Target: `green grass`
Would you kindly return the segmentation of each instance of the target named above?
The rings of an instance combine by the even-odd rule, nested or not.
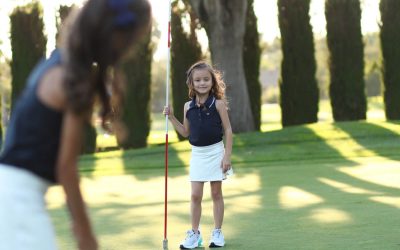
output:
[[[237,250],[254,249],[400,249],[400,125],[399,121],[391,123],[372,119],[367,122],[347,122],[341,123],[321,122],[316,124],[235,135],[232,159],[235,175],[224,183],[225,217],[223,228],[227,243],[225,249]],[[161,249],[163,237],[164,193],[164,146],[153,144],[147,149],[105,152],[81,157],[82,186],[92,221],[102,249]],[[185,231],[190,227],[189,212],[190,186],[187,177],[190,146],[187,142],[174,142],[169,145],[169,166],[168,231],[169,249],[177,249]],[[60,187],[54,187],[49,190],[47,198],[52,218],[56,228],[60,249],[73,249],[73,241],[70,233],[64,201]],[[201,228],[206,244],[213,226],[212,211],[209,185],[205,187]]]

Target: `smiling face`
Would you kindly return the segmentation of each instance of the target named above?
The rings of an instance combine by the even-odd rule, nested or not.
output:
[[[211,90],[213,84],[212,81],[212,77],[210,72],[206,69],[195,69],[193,73],[193,86],[196,93],[200,95],[204,95],[208,94]]]

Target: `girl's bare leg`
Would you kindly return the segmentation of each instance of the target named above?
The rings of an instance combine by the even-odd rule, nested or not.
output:
[[[191,216],[192,228],[197,234],[199,227],[202,210],[201,202],[202,202],[203,193],[203,189],[204,183],[202,182],[191,182],[192,191],[191,198]]]
[[[214,181],[210,183],[211,187],[211,194],[213,202],[213,212],[214,218],[215,228],[220,229],[222,225],[223,221],[224,213],[224,203],[222,191],[222,181]]]

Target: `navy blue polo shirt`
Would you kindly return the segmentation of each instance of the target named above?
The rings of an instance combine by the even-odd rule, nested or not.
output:
[[[28,79],[27,86],[13,109],[7,132],[3,151],[0,155],[0,163],[27,170],[51,182],[56,182],[56,175],[55,170],[59,147],[63,113],[52,109],[42,103],[37,95],[37,88],[41,78],[46,71],[62,62],[59,50],[55,50],[49,59],[41,61],[32,72]]]
[[[220,116],[216,107],[216,98],[212,95],[210,95],[204,104],[200,106],[200,107],[196,105],[196,100],[197,99],[193,98],[186,113],[186,118],[188,119],[190,132],[189,137],[189,141],[191,145],[198,146],[206,146],[214,144],[222,141],[223,133],[222,122]]]

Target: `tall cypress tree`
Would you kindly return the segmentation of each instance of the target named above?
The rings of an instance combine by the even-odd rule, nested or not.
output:
[[[13,106],[16,100],[25,86],[25,84],[30,72],[39,60],[45,56],[46,52],[47,37],[45,36],[43,31],[44,27],[42,9],[38,2],[34,2],[27,5],[15,8],[10,16],[11,26],[11,37],[10,35],[12,54],[11,69],[12,79],[11,106]]]
[[[261,122],[261,85],[259,79],[260,69],[261,53],[261,49],[259,43],[259,35],[257,27],[257,18],[254,12],[254,0],[248,0],[248,4],[244,39],[243,52],[243,58],[244,70],[246,79],[250,102],[251,109],[253,114],[254,125],[256,130],[260,130]]]
[[[59,41],[60,30],[63,24],[67,18],[74,6],[60,5],[58,9],[58,16],[54,17],[56,18],[56,24],[57,32],[55,38],[58,45]]]
[[[196,19],[194,18],[194,14],[189,4],[185,4],[183,8],[179,8],[179,1],[175,1],[172,6],[171,23],[171,34],[172,38],[171,49],[171,79],[173,103],[174,114],[179,121],[183,121],[183,109],[185,102],[189,101],[188,90],[186,83],[186,72],[192,64],[202,59],[202,52],[200,44],[198,42],[195,30],[196,30]],[[182,20],[185,14],[189,13],[190,19],[190,33],[185,32],[182,25]],[[186,139],[178,133],[177,132],[179,140],[183,140]]]
[[[400,37],[400,17],[399,13],[400,9],[400,1],[396,0],[381,0],[380,4],[381,22],[380,33],[382,56],[382,71],[384,87],[384,94],[385,112],[387,120],[400,120],[400,73],[399,69],[400,61],[400,49],[399,45]]]
[[[282,125],[286,126],[317,122],[319,95],[318,85],[315,77],[316,71],[316,63],[314,55],[314,45],[312,29],[310,23],[309,8],[310,0],[278,0],[279,24],[281,35],[281,43],[283,55],[283,59],[281,68],[280,91],[280,101],[282,116]]]
[[[125,138],[118,136],[118,130],[117,132],[117,142],[119,146],[125,149],[132,148],[139,148],[147,146],[147,138],[149,134],[151,125],[150,116],[151,72],[151,65],[153,53],[153,46],[151,42],[151,31],[145,37],[135,49],[135,57],[126,61],[123,66],[123,70],[126,77],[126,84],[125,97],[123,103],[123,108],[121,112],[121,117],[126,129],[127,134]]]
[[[330,76],[330,97],[334,121],[342,121],[366,119],[366,105],[365,84],[363,76],[364,70],[363,45],[360,21],[361,21],[361,10],[359,0],[327,0],[325,3],[325,12],[327,24],[327,43],[330,54],[329,62]]]

